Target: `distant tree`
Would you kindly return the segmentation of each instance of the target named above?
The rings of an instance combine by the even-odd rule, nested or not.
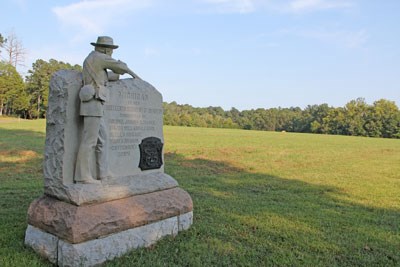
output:
[[[226,116],[230,118],[235,122],[239,122],[241,118],[241,112],[237,109],[233,107],[232,106],[231,110],[226,113]]]
[[[367,117],[369,109],[367,104],[364,98],[358,98],[355,100],[353,100],[347,103],[344,108],[344,133],[342,133],[346,135],[361,136],[366,136],[367,132],[365,128],[365,125],[367,121]]]
[[[25,119],[30,118],[32,118],[32,114],[30,114],[31,106],[32,108],[31,102],[31,98],[27,92],[25,86],[21,88],[15,88],[14,91],[13,95],[12,102],[13,113]]]
[[[6,40],[2,35],[0,32],[0,59],[1,57],[1,52],[3,51],[1,51],[3,47],[5,42],[6,42]]]
[[[380,99],[382,100],[375,101],[370,109],[370,111],[366,125],[366,129],[369,136],[391,138],[395,137],[400,138],[400,113],[399,109],[393,101],[389,101],[384,99]]]
[[[265,120],[265,109],[259,108],[255,110],[252,110],[251,120],[252,120],[253,129],[258,130],[266,130],[267,124]]]
[[[342,122],[343,108],[333,108],[331,109],[330,109],[327,115],[323,119],[322,126],[321,126],[327,134],[343,134],[342,129]]]
[[[287,129],[286,127],[291,120],[292,115],[290,110],[286,108],[281,108],[280,106],[277,110],[276,127],[276,131],[286,131]]]
[[[192,112],[191,117],[192,126],[199,127],[208,127],[207,123],[204,117],[204,114],[202,115],[198,113],[193,113]]]
[[[256,119],[259,121],[255,121],[254,125],[258,130],[273,131],[277,130],[282,126],[280,122],[283,122],[280,118],[280,110],[277,108],[273,108],[269,109],[265,109],[265,110],[261,109],[257,109],[256,112],[260,115],[256,115]],[[262,125],[260,124],[262,121]]]
[[[13,108],[12,103],[16,96],[18,96],[19,92],[24,90],[24,83],[22,78],[16,70],[15,67],[10,64],[0,60],[0,116],[4,114],[10,114]]]
[[[240,111],[234,108],[228,111],[224,111],[219,107],[195,108],[189,105],[180,105],[175,102],[169,103],[163,103],[164,111],[164,124],[171,125],[224,128],[238,128],[250,130],[280,131],[352,135],[396,138],[400,138],[400,111],[394,102],[383,99],[375,102],[372,106],[367,104],[363,98],[359,98],[349,102],[343,107],[334,108],[330,107],[326,104],[316,105],[309,105],[303,111],[300,107],[283,108],[282,107],[265,109],[261,108],[249,110]]]
[[[324,118],[326,118],[331,108],[326,104],[323,104],[319,105],[309,105],[305,108],[301,117],[302,117],[301,127],[300,132],[317,133],[325,133],[328,131],[327,130],[324,126]]]
[[[18,66],[24,66],[23,64],[25,59],[26,53],[26,51],[22,44],[22,43],[18,38],[14,32],[11,32],[7,37],[5,40],[2,36],[0,39],[1,45],[4,51],[6,56],[5,60],[16,68]]]
[[[302,131],[304,128],[302,117],[303,116],[303,112],[301,108],[299,107],[292,107],[290,108],[291,114],[291,118],[287,123],[285,126],[286,131],[293,132],[302,132]]]
[[[45,117],[46,109],[47,105],[48,97],[49,84],[51,77],[56,71],[64,69],[77,70],[81,71],[82,70],[81,66],[77,65],[72,66],[71,64],[58,61],[54,59],[50,59],[48,62],[41,59],[37,59],[32,65],[32,69],[28,71],[28,76],[26,77],[27,91],[31,98],[32,109],[30,110],[30,114],[34,117]]]
[[[240,127],[246,130],[250,130],[254,129],[253,121],[252,119],[252,115],[254,111],[255,110],[244,110],[240,113],[242,114],[242,118],[240,122]]]
[[[209,114],[214,115],[224,116],[225,114],[224,110],[220,107],[211,107],[211,106],[207,108]]]

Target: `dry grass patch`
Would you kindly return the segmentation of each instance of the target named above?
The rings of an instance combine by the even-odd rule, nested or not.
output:
[[[8,150],[4,151],[0,151],[0,162],[7,163],[24,163],[28,161],[36,158],[39,156],[37,152],[30,150]]]

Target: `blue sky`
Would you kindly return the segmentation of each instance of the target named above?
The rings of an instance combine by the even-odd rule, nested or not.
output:
[[[13,30],[28,52],[25,63],[27,67],[18,70],[25,73],[36,59],[55,59],[79,65],[92,49],[90,42],[96,41],[98,35],[110,35],[120,47],[114,51],[114,57],[126,62],[134,72],[155,86],[163,95],[165,101],[192,105],[197,107],[220,106],[226,110],[232,107],[243,109],[298,106],[303,108],[309,104],[328,104],[335,107],[344,105],[351,100],[363,96],[369,104],[382,98],[394,101],[400,107],[400,1],[395,0],[169,0],[58,0],[2,0],[0,12],[0,33],[6,35]]]

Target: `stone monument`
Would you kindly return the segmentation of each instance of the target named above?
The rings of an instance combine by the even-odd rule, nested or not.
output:
[[[31,203],[28,212],[28,225],[25,237],[25,244],[53,263],[60,266],[92,266],[122,255],[135,248],[152,245],[161,238],[168,235],[176,235],[179,231],[188,229],[193,222],[192,200],[188,193],[179,187],[175,179],[164,172],[163,144],[164,146],[162,96],[153,86],[141,79],[122,62],[111,58],[113,49],[117,48],[111,37],[101,36],[96,43],[91,43],[95,48],[84,61],[82,72],[63,70],[55,73],[50,82],[46,129],[46,138],[44,160],[44,195]],[[133,78],[119,80],[119,74],[129,73]]]

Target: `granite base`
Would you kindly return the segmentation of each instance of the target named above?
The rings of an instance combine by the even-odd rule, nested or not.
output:
[[[188,193],[181,188],[178,187],[106,202],[82,206],[77,206],[45,195],[32,202],[28,211],[28,227],[26,231],[25,244],[51,262],[60,266],[93,266],[122,255],[136,248],[150,246],[163,237],[169,235],[175,236],[179,231],[188,229],[193,221],[193,205],[192,200]]]
[[[123,255],[134,249],[150,246],[162,238],[169,235],[173,236],[177,235],[179,231],[186,230],[190,227],[193,221],[193,211],[187,213],[142,226],[123,231],[103,237],[76,244],[70,243],[31,225],[28,225],[25,238],[25,244],[47,259],[54,264],[61,266],[94,266]]]

